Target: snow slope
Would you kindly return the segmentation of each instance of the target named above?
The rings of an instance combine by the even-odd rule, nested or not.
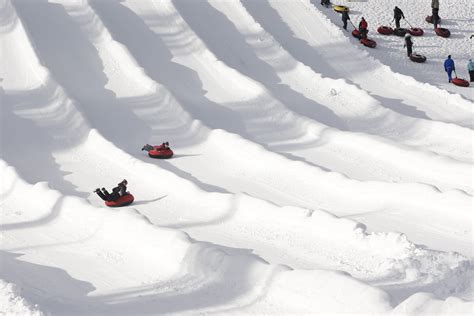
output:
[[[421,82],[417,75],[407,81],[384,64],[393,62],[367,53],[346,38],[312,3],[305,1],[195,1],[63,1],[3,0],[0,7],[2,102],[2,215],[0,224],[2,233],[2,312],[103,314],[220,313],[307,313],[323,312],[396,313],[462,313],[472,311],[472,101]],[[91,191],[99,186],[110,187],[125,177],[137,201],[125,210],[108,210]],[[367,72],[353,77],[350,72],[359,62],[340,67],[330,56],[335,48],[321,46],[329,38],[306,32],[311,27],[328,29],[334,44],[348,56],[367,55]],[[177,155],[168,161],[152,161],[139,150],[144,143],[158,143],[168,139]],[[416,86],[432,98],[430,107],[410,88]],[[377,75],[394,77],[393,85],[386,87],[377,82]]]

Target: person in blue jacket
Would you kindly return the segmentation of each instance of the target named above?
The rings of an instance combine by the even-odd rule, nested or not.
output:
[[[451,55],[450,54],[446,60],[445,60],[444,64],[444,68],[448,75],[448,79],[450,83],[452,80],[452,72],[455,71],[455,65],[454,61],[451,57]]]
[[[471,59],[469,59],[468,65],[468,69],[470,77],[470,82],[474,82],[474,61]]]

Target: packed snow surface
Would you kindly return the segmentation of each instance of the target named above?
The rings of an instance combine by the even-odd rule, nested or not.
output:
[[[466,65],[472,51],[472,0],[440,0],[441,25],[450,29],[451,38],[439,38],[423,18],[431,13],[430,0],[339,1],[350,8],[351,21],[356,24],[363,15],[369,23],[369,36],[379,43],[375,49],[366,48],[341,27],[341,15],[313,0],[177,0],[173,1],[35,0],[0,0],[1,209],[0,224],[0,315],[142,315],[216,313],[221,314],[304,314],[329,313],[436,315],[473,314],[473,147],[474,110],[472,87],[462,88],[448,83],[442,64],[448,53],[454,57],[458,76],[468,78]],[[428,56],[426,64],[415,64],[406,57],[401,37],[379,35],[377,26],[390,24],[395,4],[405,12],[406,22],[425,29],[425,35],[414,39],[416,51]],[[92,191],[99,187],[112,188],[124,178],[136,200],[128,207],[110,209]],[[144,144],[159,144],[168,140],[175,154],[170,160],[154,160],[140,150]]]

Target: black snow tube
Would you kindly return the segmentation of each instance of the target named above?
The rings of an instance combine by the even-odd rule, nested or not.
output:
[[[409,31],[410,35],[415,36],[422,36],[424,33],[423,29],[419,28],[410,28],[409,30],[408,28],[408,33]]]
[[[415,53],[414,53],[409,56],[411,57],[409,57],[411,61],[419,63],[424,63],[426,61],[426,57],[423,55]]]
[[[391,27],[387,26],[380,26],[377,30],[378,33],[385,35],[391,35],[393,33],[393,29]]]
[[[371,48],[375,48],[376,46],[376,42],[373,40],[366,38],[360,40],[360,43],[367,47]]]
[[[445,28],[439,28],[439,27],[435,29],[435,32],[438,36],[446,38],[450,37],[450,33],[449,29]]]
[[[455,77],[457,78],[452,79],[451,82],[455,85],[463,87],[469,87],[469,82],[467,80],[459,78]]]
[[[393,30],[393,34],[397,36],[404,37],[408,30],[404,28],[396,28]]]

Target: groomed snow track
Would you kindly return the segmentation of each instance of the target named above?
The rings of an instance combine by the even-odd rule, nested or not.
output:
[[[472,135],[472,101],[398,73],[350,41],[309,1],[150,1],[0,0],[1,156],[1,227],[0,312],[39,315],[82,314],[86,315],[220,313],[409,313],[472,313]],[[106,209],[92,191],[97,187],[111,187],[126,177],[136,202],[125,209]],[[165,161],[151,160],[139,150],[144,143],[158,144],[166,140],[174,147],[175,158]],[[347,59],[359,55],[368,60],[365,71],[353,76],[346,70],[361,61]],[[429,95],[429,106],[408,88],[412,86]],[[378,82],[382,77],[392,80],[386,92]],[[308,32],[308,28],[327,30],[319,34]],[[337,50],[339,63],[329,57]]]

